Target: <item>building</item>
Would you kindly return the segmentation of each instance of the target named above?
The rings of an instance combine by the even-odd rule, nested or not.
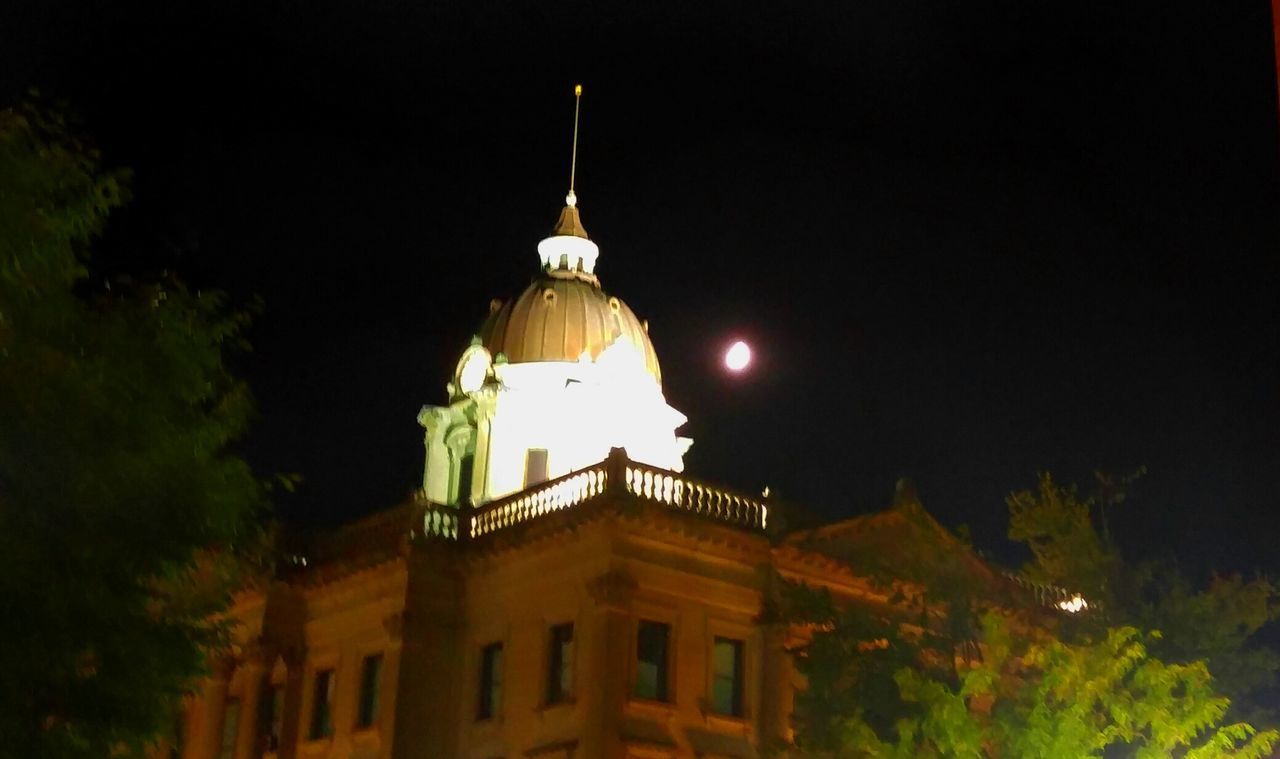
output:
[[[184,759],[328,759],[756,757],[763,746],[791,739],[789,717],[798,680],[785,649],[792,631],[762,621],[761,611],[780,578],[802,581],[862,603],[889,604],[889,598],[839,560],[832,544],[878,546],[908,525],[903,508],[785,537],[770,528],[770,503],[704,483],[681,474],[690,441],[677,434],[686,417],[665,403],[657,354],[644,323],[620,300],[605,293],[595,270],[600,250],[587,236],[572,191],[551,235],[537,246],[541,270],[515,300],[494,303],[474,342],[461,354],[443,406],[425,406],[418,418],[425,432],[424,482],[420,497],[338,530],[289,545],[284,569],[271,587],[242,593],[233,607],[238,645],[187,705],[179,754]]]

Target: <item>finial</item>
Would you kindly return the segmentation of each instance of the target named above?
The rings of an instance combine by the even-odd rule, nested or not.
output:
[[[581,84],[577,84],[574,89],[575,101],[575,110],[572,151],[570,185],[568,193],[566,197],[566,204],[571,207],[576,207],[576,195],[574,189],[576,174],[576,154],[578,138],[578,127],[579,121],[580,101],[583,89]]]

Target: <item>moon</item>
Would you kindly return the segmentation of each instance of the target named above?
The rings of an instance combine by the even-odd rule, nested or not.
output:
[[[750,347],[743,341],[740,340],[733,343],[726,351],[724,355],[724,363],[727,369],[733,372],[740,372],[745,370],[752,360],[752,353]]]

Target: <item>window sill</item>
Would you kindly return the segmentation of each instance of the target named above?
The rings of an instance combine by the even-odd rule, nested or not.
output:
[[[323,737],[303,739],[299,748],[299,753],[306,754],[316,754],[325,752],[333,743],[333,735]]]
[[[664,717],[676,713],[677,707],[674,701],[663,701],[633,696],[629,696],[627,702],[628,708],[641,713],[660,717]]]
[[[473,730],[482,731],[488,731],[500,729],[504,720],[502,714],[497,714],[489,717],[477,718],[471,724]]]
[[[577,706],[577,700],[573,697],[569,697],[558,701],[549,703],[544,703],[537,707],[535,711],[542,713],[565,709],[571,709]]]
[[[707,711],[704,715],[707,726],[719,731],[749,734],[752,730],[752,722],[748,715],[738,716]]]

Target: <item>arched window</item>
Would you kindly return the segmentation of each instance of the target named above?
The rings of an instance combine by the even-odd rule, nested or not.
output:
[[[476,429],[468,424],[460,424],[449,431],[447,439],[450,461],[450,503],[459,504],[470,504],[472,499],[472,486],[476,440]]]

